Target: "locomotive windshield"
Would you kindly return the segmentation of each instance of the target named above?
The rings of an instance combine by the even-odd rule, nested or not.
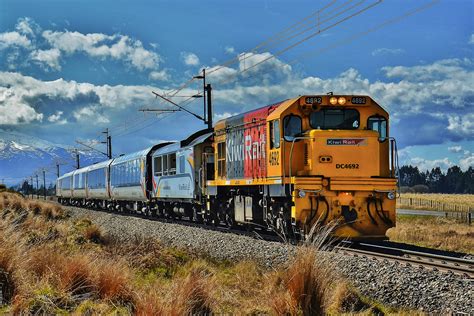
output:
[[[310,118],[310,124],[312,128],[319,129],[346,129],[344,130],[359,129],[360,116],[358,111],[354,109],[323,109],[316,112],[311,113]]]

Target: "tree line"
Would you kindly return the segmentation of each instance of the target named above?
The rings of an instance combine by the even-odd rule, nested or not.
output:
[[[405,165],[400,168],[400,176],[401,192],[404,193],[408,192],[419,193],[446,193],[469,194],[474,194],[474,168],[470,167],[464,172],[457,166],[450,167],[445,173],[438,167],[431,169],[431,171],[420,171],[417,166]]]

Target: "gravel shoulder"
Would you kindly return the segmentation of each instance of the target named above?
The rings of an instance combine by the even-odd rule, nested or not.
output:
[[[349,279],[362,294],[386,305],[421,310],[431,314],[464,313],[470,314],[474,313],[474,280],[468,279],[454,275],[437,273],[412,267],[404,266],[396,263],[334,254],[335,258],[335,268]],[[296,251],[296,247],[282,243],[260,240],[246,236],[216,231],[185,225],[156,221],[132,216],[128,216],[72,207],[68,207],[72,219],[88,217],[106,232],[114,237],[124,241],[132,239],[137,236],[157,238],[165,245],[181,248],[185,248],[206,254],[216,259],[232,261],[243,260],[254,260],[261,264],[270,268],[285,264]]]

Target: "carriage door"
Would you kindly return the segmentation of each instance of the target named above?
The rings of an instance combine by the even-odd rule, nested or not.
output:
[[[204,180],[203,178],[203,182],[205,185],[207,180],[215,180],[215,163],[213,149],[212,147],[206,147],[204,148],[203,159],[203,168],[204,166],[203,174]]]

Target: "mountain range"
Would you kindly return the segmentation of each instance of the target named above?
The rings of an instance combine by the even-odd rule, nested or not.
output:
[[[60,175],[75,169],[76,161],[74,149],[67,145],[55,144],[39,138],[14,131],[0,129],[0,181],[9,186],[13,186],[22,183],[25,179],[38,174],[41,186],[42,180],[42,173],[43,167],[46,171],[46,185],[48,185],[56,180],[57,169],[56,164],[60,164]],[[106,159],[106,157],[98,152],[79,150],[80,164],[82,166],[89,165]]]

